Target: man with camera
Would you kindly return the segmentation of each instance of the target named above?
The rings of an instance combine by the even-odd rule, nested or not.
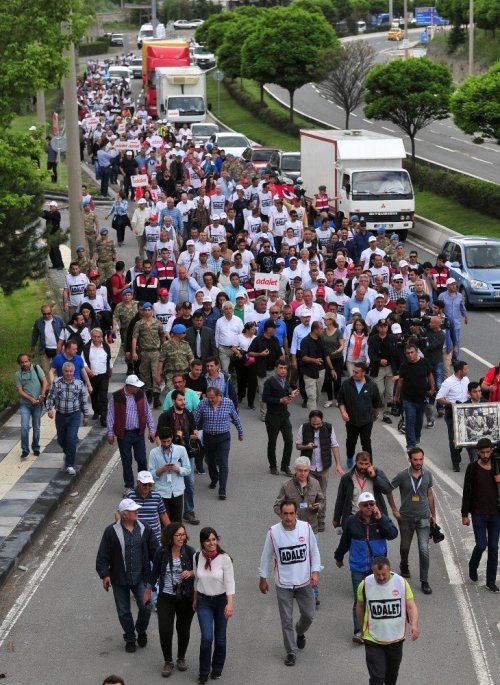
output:
[[[433,594],[428,581],[429,559],[429,540],[431,533],[431,527],[436,525],[436,511],[433,490],[433,479],[432,474],[428,469],[424,469],[424,451],[418,447],[413,447],[408,451],[409,467],[399,472],[393,479],[391,483],[393,489],[399,488],[401,504],[398,510],[392,492],[387,496],[394,516],[398,521],[400,532],[400,565],[401,577],[410,578],[408,556],[414,533],[416,532],[418,543],[421,588],[423,593],[427,595]]]
[[[469,578],[474,582],[478,582],[478,568],[483,552],[487,547],[486,588],[493,593],[500,593],[496,581],[498,562],[498,549],[500,530],[500,515],[498,505],[498,499],[500,479],[500,455],[497,450],[493,451],[493,444],[489,438],[481,438],[477,444],[477,460],[468,465],[465,473],[461,511],[463,525],[469,526],[472,518],[475,541],[475,546],[469,561]]]

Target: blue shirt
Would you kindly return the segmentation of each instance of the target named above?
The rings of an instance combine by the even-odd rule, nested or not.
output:
[[[461,328],[462,324],[462,317],[467,317],[467,311],[463,302],[462,294],[457,293],[452,297],[448,292],[444,292],[439,295],[438,299],[444,302],[445,305],[444,312],[453,324],[456,330]]]
[[[54,357],[51,364],[51,368],[55,370],[58,377],[62,377],[63,375],[62,366],[63,368],[64,363],[68,362],[73,364],[75,370],[74,373],[74,379],[81,380],[81,369],[85,368],[85,363],[80,355],[77,355],[71,359],[68,359],[65,355],[63,351]]]
[[[276,328],[274,336],[277,338],[279,343],[281,347],[284,347],[284,340],[287,335],[286,325],[282,319],[278,319],[274,321]],[[266,319],[259,322],[258,326],[257,335],[263,334],[264,330],[264,324],[271,319]]]
[[[163,225],[163,218],[166,216],[170,216],[172,219],[172,223],[177,233],[182,233],[183,229],[183,225],[182,216],[179,210],[175,207],[171,209],[166,207],[161,211],[158,224],[161,226]]]
[[[163,498],[169,498],[176,497],[183,494],[185,487],[184,477],[191,475],[191,469],[188,455],[186,450],[183,446],[177,445],[171,445],[171,449],[165,449],[161,446],[152,449],[149,456],[148,469],[155,480],[156,490]],[[164,472],[159,477],[155,472],[166,464],[177,464],[179,467],[179,471]]]
[[[207,399],[202,400],[194,412],[195,423],[206,433],[211,434],[218,434],[230,432],[230,423],[232,422],[237,429],[239,437],[243,437],[243,427],[234,406],[232,400],[223,397],[217,407],[213,408]]]

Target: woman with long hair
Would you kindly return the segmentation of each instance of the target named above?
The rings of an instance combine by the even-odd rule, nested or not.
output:
[[[363,362],[368,363],[368,328],[364,320],[357,318],[353,322],[350,334],[347,337],[347,342],[344,348],[344,356],[346,363],[348,374],[351,377],[354,362]]]
[[[327,395],[327,400],[324,405],[326,408],[332,406],[334,398],[336,400],[341,385],[343,365],[344,360],[343,357],[344,341],[342,332],[335,318],[335,314],[331,312],[326,312],[323,318],[325,325],[321,338],[325,350],[325,354],[330,357],[335,374],[326,373],[324,385]]]
[[[226,658],[226,633],[228,619],[233,616],[233,603],[235,591],[234,573],[233,564],[231,558],[219,545],[219,536],[213,527],[204,527],[200,532],[200,541],[201,553],[195,556],[195,588],[194,607],[197,613],[201,633],[200,654],[199,684],[207,683],[209,677],[215,680],[221,676]]]
[[[255,322],[247,322],[244,326],[242,333],[238,337],[238,345],[233,349],[234,353],[234,366],[236,371],[238,392],[238,401],[241,403],[246,395],[249,409],[254,409],[254,403],[257,387],[257,379],[255,367],[255,358],[247,354],[251,342],[256,336],[256,331],[257,327]]]
[[[161,545],[156,552],[144,597],[144,603],[150,603],[153,589],[159,582],[159,590],[157,604],[157,611],[160,642],[164,661],[162,676],[169,677],[174,669],[172,646],[175,618],[176,622],[177,644],[176,666],[179,671],[187,671],[185,657],[190,638],[190,630],[193,617],[194,578],[193,561],[195,549],[187,544],[189,539],[183,524],[176,522],[172,522],[162,529]]]
[[[122,246],[124,242],[125,228],[131,226],[130,220],[128,216],[128,202],[126,193],[122,190],[118,191],[116,200],[113,201],[111,209],[105,218],[106,220],[113,215],[112,226],[117,232],[117,238],[118,246]]]

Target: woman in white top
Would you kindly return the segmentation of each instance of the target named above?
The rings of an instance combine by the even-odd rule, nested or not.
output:
[[[255,368],[255,357],[248,357],[246,353],[252,341],[256,336],[256,326],[255,322],[249,322],[244,325],[243,331],[238,337],[238,345],[233,348],[234,356],[233,361],[237,376],[238,398],[240,404],[247,395],[248,405],[250,409],[254,409],[254,403],[257,387],[257,378]]]
[[[201,552],[195,556],[195,594],[193,606],[197,613],[201,633],[199,683],[207,683],[209,676],[215,680],[221,676],[226,656],[226,637],[227,621],[233,614],[233,602],[235,591],[234,572],[231,558],[218,545],[219,538],[215,530],[211,527],[205,527],[200,532],[200,542]],[[214,649],[212,655],[212,646],[214,642]]]
[[[347,342],[345,345],[344,352],[348,374],[351,377],[354,362],[362,362],[369,363],[368,356],[368,328],[365,322],[361,319],[356,318],[353,323],[350,333],[346,336]]]

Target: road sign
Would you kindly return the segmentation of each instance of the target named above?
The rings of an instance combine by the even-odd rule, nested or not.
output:
[[[54,150],[58,152],[62,152],[66,151],[67,147],[66,137],[64,136],[54,136],[51,141],[51,146]]]
[[[401,44],[402,49],[406,50],[409,49],[410,45],[410,41],[408,39],[404,39]]]
[[[224,78],[224,73],[222,70],[218,69],[217,69],[213,71],[212,76],[213,79],[218,82],[222,81]]]

